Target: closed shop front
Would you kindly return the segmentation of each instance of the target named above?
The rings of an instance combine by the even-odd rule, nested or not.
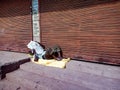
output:
[[[118,0],[115,1],[113,0],[66,0],[42,0],[38,3],[40,3],[40,17],[41,41],[46,47],[50,47],[56,44],[60,45],[62,48],[64,57],[69,57],[78,59],[82,59],[90,61],[105,62],[109,63],[120,64],[120,1]]]
[[[0,0],[0,50],[16,51],[21,52],[25,52],[27,49],[26,45],[31,39],[32,41],[32,26],[31,15],[30,11],[31,13],[31,7],[30,9],[31,4],[31,0]]]

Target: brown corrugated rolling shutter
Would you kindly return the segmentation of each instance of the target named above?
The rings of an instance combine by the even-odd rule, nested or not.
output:
[[[106,62],[109,63],[120,64],[120,1],[109,0],[41,0],[40,3],[40,9],[41,33],[42,43],[46,45],[46,47],[50,47],[56,44],[59,44],[62,48],[64,57],[68,57],[87,60],[92,61]]]
[[[31,4],[31,0],[0,0],[0,50],[6,50],[15,51],[24,52],[28,49],[27,48],[26,46],[29,41],[32,40],[32,29],[31,14],[30,15],[31,10],[30,8]]]

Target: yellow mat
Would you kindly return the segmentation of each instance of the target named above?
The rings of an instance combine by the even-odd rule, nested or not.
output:
[[[68,59],[63,59],[60,61],[58,61],[54,59],[47,60],[43,59],[39,59],[38,62],[35,62],[32,58],[31,61],[37,64],[39,64],[47,66],[56,67],[61,68],[65,68],[68,61],[69,63],[70,59],[71,58],[66,58]]]

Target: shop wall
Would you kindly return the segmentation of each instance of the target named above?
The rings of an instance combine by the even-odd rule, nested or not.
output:
[[[80,60],[81,59],[89,61],[105,62],[115,64],[120,64],[120,1],[118,0],[42,0],[39,2],[40,8],[40,23],[41,37],[41,41],[46,47],[50,47],[56,44],[60,45],[63,51],[64,58],[65,57],[69,57]]]
[[[26,46],[29,41],[32,40],[32,29],[31,14],[31,10],[30,5],[31,7],[31,1],[29,0],[0,0],[0,50],[15,51],[21,52],[25,52],[27,51],[27,47]]]

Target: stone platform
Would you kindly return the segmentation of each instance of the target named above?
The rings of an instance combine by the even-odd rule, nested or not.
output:
[[[7,59],[1,59],[3,67],[5,64],[6,66],[7,61],[2,61],[3,60],[8,60],[10,64],[7,64],[8,66],[11,65],[9,68],[13,66],[15,69],[0,69],[4,71],[7,70],[7,72],[14,71],[10,73],[5,73],[6,77],[0,81],[0,90],[120,90],[120,67],[118,66],[105,65],[96,63],[85,62],[81,61],[77,61],[71,60],[67,65],[65,69],[62,69],[53,67],[49,67],[41,65],[36,64],[32,62],[28,62],[29,60],[29,59],[27,55],[22,53],[17,53],[11,52],[11,54],[6,52],[7,54],[3,54],[4,53],[3,51],[0,55],[2,54],[1,58],[3,56],[10,57]],[[9,61],[10,58],[12,58],[14,59]],[[15,70],[16,68],[18,70]],[[15,64],[18,63],[20,64]],[[27,57],[28,59],[26,59]],[[11,64],[12,62],[12,66]],[[25,63],[26,62],[28,63]]]
[[[19,68],[21,64],[25,63],[26,62],[30,61],[30,59],[29,59],[27,54],[23,53],[12,52],[4,51],[0,51],[0,79],[1,79],[5,78],[6,74],[7,73],[11,72]]]

